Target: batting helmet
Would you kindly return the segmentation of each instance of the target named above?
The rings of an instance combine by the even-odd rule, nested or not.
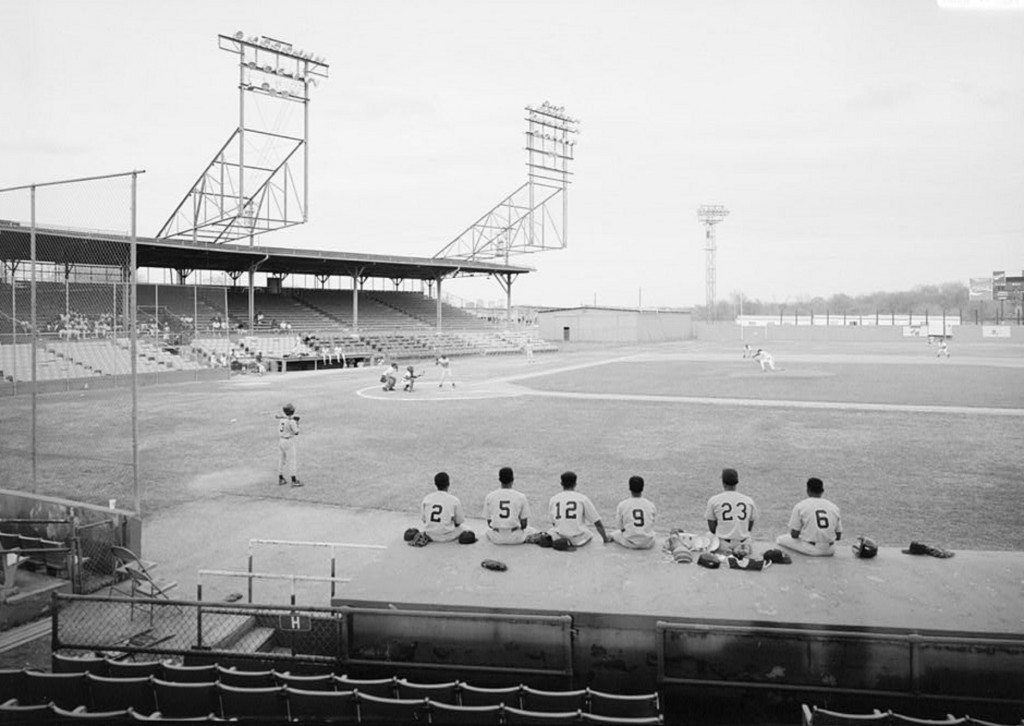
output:
[[[858,536],[851,546],[856,557],[867,559],[875,557],[878,553],[878,545],[871,537]]]

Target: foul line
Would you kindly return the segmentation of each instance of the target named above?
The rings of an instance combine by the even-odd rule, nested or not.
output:
[[[1024,409],[1005,408],[874,403],[744,399],[734,398],[713,398],[635,394],[576,393],[568,392],[526,390],[527,395],[586,400],[600,400],[664,402],[709,405],[771,408],[796,408],[826,410],[844,410],[884,412],[931,413],[946,414],[1024,417]]]

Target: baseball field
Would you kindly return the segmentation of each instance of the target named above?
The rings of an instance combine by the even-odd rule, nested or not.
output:
[[[776,343],[771,350],[782,370],[767,373],[742,356],[742,345],[693,342],[628,347],[578,346],[536,356],[533,364],[516,355],[453,359],[456,388],[438,389],[439,372],[431,361],[411,361],[424,373],[413,392],[382,392],[377,369],[361,368],[232,377],[217,381],[142,387],[138,399],[140,493],[143,518],[182,503],[210,499],[210,517],[195,527],[215,527],[217,510],[233,498],[293,499],[329,507],[408,512],[412,520],[437,471],[447,471],[469,517],[479,517],[485,493],[497,486],[497,468],[510,465],[533,510],[532,524],[545,525],[547,499],[559,489],[559,473],[572,469],[606,521],[624,496],[629,475],[641,474],[659,511],[658,529],[704,530],[704,503],[719,490],[722,467],[737,468],[741,487],[760,507],[754,538],[765,541],[786,530],[789,513],[811,475],[825,480],[825,495],[840,506],[847,538],[866,533],[886,547],[917,540],[956,549],[1024,551],[1019,515],[1024,508],[1024,345],[1004,343],[953,344],[951,359],[939,359],[923,340],[890,344]],[[36,493],[131,508],[131,399],[124,389],[94,388],[37,396]],[[16,396],[0,402],[0,488],[32,490],[31,396]],[[278,487],[275,414],[289,401],[296,407],[303,429],[298,441],[301,488]]]

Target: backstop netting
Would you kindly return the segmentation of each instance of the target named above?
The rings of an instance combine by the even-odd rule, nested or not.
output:
[[[0,401],[0,487],[70,499],[128,509],[138,509],[137,466],[137,374],[140,358],[138,332],[152,322],[138,319],[135,302],[135,199],[137,173],[52,182],[0,190]],[[82,422],[99,418],[105,423],[100,437],[81,437]]]

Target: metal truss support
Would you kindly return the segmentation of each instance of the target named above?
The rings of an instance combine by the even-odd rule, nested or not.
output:
[[[240,31],[231,36],[218,35],[220,48],[239,56],[239,124],[157,233],[157,238],[212,243],[232,242],[248,237],[252,246],[254,236],[303,223],[308,220],[309,122],[310,87],[327,78],[328,66],[324,59],[294,48],[291,44],[264,36],[247,37]],[[246,121],[247,98],[258,112],[249,116],[263,123],[264,117],[276,117],[278,126],[270,130]],[[302,105],[301,123],[286,115],[291,104]]]
[[[575,138],[579,121],[568,116],[563,107],[556,107],[546,102],[538,107],[526,107],[527,121],[526,141],[528,180],[485,213],[437,253],[434,258],[460,259],[476,261],[502,259],[508,264],[510,256],[565,248],[568,243],[568,187],[571,182],[570,164],[574,159]]]

